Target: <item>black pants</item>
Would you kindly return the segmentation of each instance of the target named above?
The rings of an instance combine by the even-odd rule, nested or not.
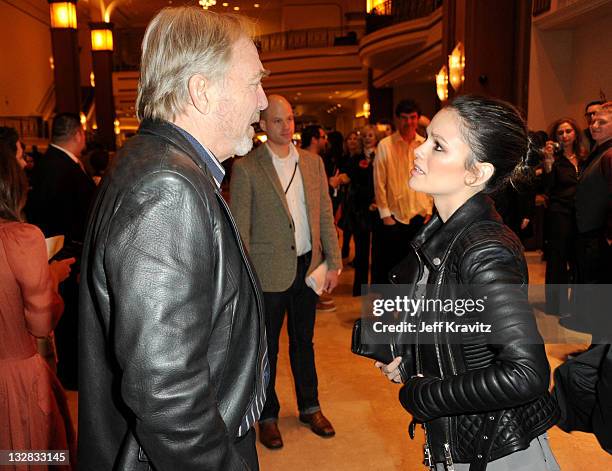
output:
[[[234,444],[236,449],[239,454],[249,467],[249,471],[258,471],[259,469],[258,459],[255,442],[255,433],[254,428],[251,428],[247,434],[243,437],[239,438]]]
[[[592,333],[592,343],[609,343],[612,338],[612,323],[609,304],[606,300],[607,296],[602,295],[605,289],[596,285],[612,283],[612,249],[608,244],[603,230],[577,235],[576,242],[576,280],[578,284],[576,291],[575,308],[573,314],[576,318],[572,321],[579,329]]]
[[[546,268],[545,279],[546,311],[551,314],[565,314],[569,312],[568,301],[568,286],[572,281],[575,275],[575,217],[573,213],[566,213],[554,211],[548,211],[546,215]]]
[[[358,229],[353,234],[355,246],[355,257],[353,262],[354,270],[353,296],[361,296],[361,285],[368,285],[370,258],[370,251],[371,231],[367,229]]]
[[[270,378],[267,390],[266,402],[259,421],[278,418],[280,406],[275,390],[275,384],[279,343],[279,338],[286,311],[288,320],[289,350],[290,363],[294,380],[299,412],[310,413],[319,410],[318,393],[318,383],[315,364],[313,341],[316,307],[318,297],[314,291],[305,284],[305,276],[311,260],[311,252],[298,258],[296,276],[290,288],[283,292],[264,292],[264,298],[266,313],[266,328],[270,369]]]
[[[79,286],[76,280],[76,270],[64,282],[60,284],[60,292],[65,304],[64,311],[54,331],[58,358],[57,375],[65,389],[74,390],[78,390],[78,296]]]
[[[378,219],[374,229],[372,253],[372,284],[385,284],[389,283],[389,271],[408,255],[410,248],[410,242],[423,225],[424,219],[422,216],[418,215],[411,219],[409,224],[403,224],[397,221],[395,225],[388,226],[383,224],[382,219]]]

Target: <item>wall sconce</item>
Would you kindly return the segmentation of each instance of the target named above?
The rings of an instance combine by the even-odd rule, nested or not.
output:
[[[113,51],[113,37],[112,33],[113,23],[90,23],[92,51]]]
[[[448,71],[446,65],[443,65],[440,70],[435,76],[436,82],[436,89],[438,98],[443,102],[448,99],[448,81],[449,83]]]
[[[457,91],[461,86],[465,79],[464,73],[465,67],[465,56],[464,47],[462,43],[459,41],[449,57],[449,80],[454,90]]]
[[[95,75],[93,71],[90,74],[89,79],[90,77],[90,84],[92,88],[95,88]]]
[[[87,119],[85,114],[83,113],[85,112],[80,112],[80,122],[84,130],[86,130]]]
[[[119,135],[121,131],[120,125],[120,121],[117,119],[115,119],[113,125],[114,123],[114,133],[117,135]]]
[[[49,2],[50,8],[51,28],[62,29],[77,29],[77,24],[76,7],[75,2],[67,1],[48,0]]]
[[[370,114],[370,104],[367,100],[363,103],[362,107],[362,111],[357,113],[355,116],[357,118],[363,117],[367,119],[369,118]]]

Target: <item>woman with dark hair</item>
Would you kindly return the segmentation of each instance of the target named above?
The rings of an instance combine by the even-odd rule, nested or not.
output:
[[[0,142],[6,145],[7,152],[15,156],[20,168],[25,169],[28,164],[24,150],[24,145],[20,142],[18,133],[14,128],[8,127],[0,126]]]
[[[75,439],[63,390],[56,376],[37,351],[36,339],[48,336],[61,316],[64,304],[58,293],[58,284],[68,276],[73,258],[48,264],[46,246],[43,234],[37,227],[24,223],[22,213],[28,190],[28,186],[25,174],[18,164],[13,147],[5,141],[0,141],[0,324],[2,328],[2,341],[0,345],[0,441],[0,450],[70,450],[70,466],[52,467],[67,470],[76,465]],[[22,469],[19,465],[8,469]]]
[[[526,123],[512,105],[495,99],[461,95],[435,116],[428,128],[428,139],[415,150],[415,160],[409,183],[412,189],[432,194],[437,212],[412,240],[410,254],[391,272],[393,282],[425,290],[428,299],[484,301],[484,309],[465,313],[456,309],[431,308],[417,312],[418,323],[447,326],[427,336],[419,332],[396,338],[396,358],[387,364],[377,362],[376,366],[393,381],[405,383],[400,392],[400,402],[414,418],[410,428],[412,435],[416,423],[423,423],[426,434],[426,460],[431,470],[559,470],[547,442],[546,431],[557,422],[558,410],[548,391],[550,369],[527,295],[528,273],[522,246],[516,235],[503,223],[488,195],[512,180],[516,185],[523,179],[534,151],[529,145]],[[452,332],[448,322],[467,326],[486,326],[478,330]]]
[[[546,289],[546,312],[556,315],[563,314],[567,307],[568,295],[567,288],[559,285],[568,286],[575,271],[574,255],[576,238],[575,207],[574,201],[584,155],[584,149],[581,143],[582,134],[576,122],[569,118],[563,118],[554,122],[550,127],[549,138],[544,149],[544,171],[542,179],[547,202],[545,221]]]

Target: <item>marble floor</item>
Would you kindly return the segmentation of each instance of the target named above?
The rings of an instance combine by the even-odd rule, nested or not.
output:
[[[336,436],[330,439],[319,438],[298,421],[291,373],[287,355],[288,347],[286,329],[282,335],[278,369],[277,390],[281,405],[279,425],[285,445],[283,449],[271,451],[258,444],[260,466],[263,471],[282,470],[327,471],[426,470],[422,463],[423,432],[418,433],[414,440],[409,439],[407,428],[411,418],[400,405],[397,398],[399,386],[388,382],[373,365],[372,361],[350,354],[350,339],[353,322],[359,315],[359,299],[350,297],[353,272],[349,267],[341,276],[341,282],[334,294],[337,311],[318,313],[314,340],[319,381],[319,395],[323,411],[336,428]],[[549,431],[550,443],[563,471],[612,470],[612,457],[602,450],[593,435],[577,432],[568,434],[555,427]],[[569,352],[585,347],[589,342],[588,336],[568,333],[568,339],[577,343],[551,344],[546,347],[552,368],[558,366]],[[531,283],[543,282],[544,266],[538,253],[528,253]],[[559,329],[557,319],[538,312],[538,323],[542,330]],[[77,394],[70,393],[71,411],[76,412]]]

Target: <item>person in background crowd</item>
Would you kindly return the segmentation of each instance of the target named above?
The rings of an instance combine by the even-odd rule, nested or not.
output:
[[[15,129],[11,127],[0,126],[0,143],[7,146],[8,150],[14,155],[21,169],[25,169],[28,164],[25,158],[24,149],[20,140],[19,139],[19,135]]]
[[[341,170],[341,161],[343,154],[343,138],[341,133],[336,131],[330,133],[330,138],[320,125],[309,125],[302,130],[301,137],[301,148],[318,155],[323,159],[329,185],[328,187],[331,200],[333,214],[336,215],[342,198],[341,186],[348,183],[346,176]],[[320,312],[332,312],[336,310],[336,306],[332,297],[326,293],[322,293],[319,297],[316,308]]]
[[[374,163],[374,184],[376,203],[380,218],[375,230],[379,232],[375,239],[377,246],[373,251],[373,269],[372,277],[375,284],[384,284],[389,282],[388,275],[391,268],[404,258],[409,250],[408,242],[432,214],[432,202],[428,195],[415,191],[406,184],[414,163],[414,149],[425,140],[416,133],[420,110],[419,106],[412,100],[402,100],[396,107],[395,113],[398,123],[398,131],[379,142]]]
[[[342,266],[329,196],[327,178],[322,159],[316,154],[295,147],[291,140],[294,130],[294,114],[290,104],[283,96],[273,95],[269,97],[269,106],[261,115],[260,126],[269,135],[265,145],[253,151],[235,164],[231,185],[231,207],[238,227],[262,284],[264,295],[267,340],[270,362],[270,381],[267,389],[266,402],[259,421],[259,441],[269,449],[284,447],[278,424],[280,405],[275,388],[280,334],[286,313],[289,339],[289,357],[294,380],[300,421],[308,425],[315,434],[327,438],[336,435],[333,426],[321,411],[318,394],[318,383],[313,342],[318,293],[306,283],[306,278],[327,264],[319,282],[319,290],[330,294],[337,285],[339,271]]]
[[[584,114],[587,126],[583,132],[583,144],[587,153],[590,153],[594,148],[596,144],[591,134],[590,128],[595,112],[600,108],[603,103],[603,100],[596,100],[588,103],[585,107],[585,114]]]
[[[376,125],[378,132],[382,135],[381,139],[385,137],[389,137],[396,132],[396,127],[392,120],[384,118],[379,120]]]
[[[89,162],[93,172],[92,178],[97,186],[99,184],[105,172],[109,162],[109,153],[104,149],[95,149],[90,152],[89,157]]]
[[[375,256],[374,251],[382,248],[380,243],[376,239],[380,234],[380,230],[376,230],[380,223],[377,216],[378,215],[376,201],[374,197],[369,207],[371,213],[370,224],[370,229],[371,247],[368,252],[368,262],[371,257],[371,282],[373,282],[373,274],[382,271],[375,264],[381,262],[381,255]],[[372,185],[374,185],[373,180],[373,168],[376,155],[376,150],[381,134],[376,125],[370,125],[365,126],[362,130],[362,134],[364,141],[364,153],[370,162],[372,169]]]
[[[399,355],[389,364],[375,363],[390,380],[404,383],[399,395],[401,404],[412,416],[411,437],[416,423],[422,423],[426,432],[426,465],[435,470],[523,470],[556,471],[560,469],[549,446],[546,432],[558,419],[558,409],[548,390],[550,370],[545,350],[528,298],[528,272],[522,245],[514,233],[504,224],[488,195],[505,184],[523,181],[530,162],[537,150],[529,145],[526,123],[511,104],[495,99],[462,95],[435,115],[429,127],[427,140],[415,150],[414,166],[409,183],[413,190],[433,195],[437,213],[411,241],[404,240],[411,253],[394,271],[392,278],[398,284],[423,284],[430,298],[446,300],[464,298],[466,291],[472,300],[487,299],[486,308],[461,318],[468,325],[485,324],[491,327],[489,334],[459,334],[455,337],[448,331],[423,340],[423,336],[398,337]],[[460,322],[458,311],[422,311],[418,318],[424,322]]]
[[[576,253],[576,280],[578,285],[577,314],[561,320],[563,326],[593,333],[592,344],[609,343],[612,339],[612,322],[610,318],[610,306],[602,297],[602,288],[596,285],[612,283],[612,121],[612,102],[606,102],[600,106],[593,116],[590,126],[590,132],[595,142],[595,146],[585,162],[581,178],[577,186],[575,196],[577,236]],[[594,295],[589,294],[593,289]]]
[[[342,203],[341,216],[338,221],[338,226],[343,232],[343,240],[341,253],[343,260],[348,258],[350,254],[350,242],[353,235],[353,229],[351,224],[345,224],[347,211],[351,211],[350,206],[351,202],[347,200],[350,181],[349,169],[354,167],[355,162],[362,160],[363,154],[363,143],[358,131],[355,130],[348,133],[344,140],[344,155],[342,159],[342,169],[345,176],[345,187],[342,198]],[[353,262],[347,262],[346,266],[353,266]]]
[[[363,137],[364,154],[370,161],[374,160],[376,152],[376,147],[378,143],[379,139],[379,134],[377,130],[375,125],[367,125],[362,128],[361,133],[362,139]]]
[[[269,372],[262,293],[233,218],[219,191],[224,174],[220,161],[246,153],[252,148],[253,126],[268,103],[260,81],[266,74],[250,34],[255,29],[245,16],[219,14],[194,7],[163,8],[150,22],[144,35],[136,109],[140,125],[138,132],[122,147],[102,181],[91,216],[84,248],[80,302],[79,346],[80,358],[79,424],[79,461],[82,470],[95,471],[152,469],[185,471],[258,469],[254,427],[265,401],[265,389]]]
[[[28,185],[25,173],[17,161],[15,145],[0,137],[0,300],[0,323],[2,327],[0,347],[0,433],[0,449],[18,451],[55,450],[69,450],[70,466],[37,466],[37,469],[71,470],[77,467],[76,438],[72,427],[64,393],[58,379],[43,358],[37,353],[37,338],[47,338],[63,312],[63,302],[58,293],[58,284],[68,277],[74,258],[48,263],[44,236],[37,227],[24,222],[22,211],[27,197]],[[19,470],[24,467],[9,465],[2,469]],[[6,131],[0,128],[0,135]]]
[[[581,133],[575,121],[569,118],[561,118],[550,126],[549,137],[544,150],[544,172],[542,178],[544,190],[547,200],[545,235],[546,273],[545,277],[546,287],[546,310],[549,314],[560,315],[567,313],[568,292],[567,287],[574,275],[575,265],[574,253],[576,236],[574,198],[584,156],[584,149],[581,142]]]
[[[376,137],[373,126],[363,128],[361,135],[368,134],[367,141],[370,147],[370,151],[366,155],[363,151],[353,155],[347,168],[347,173],[350,180],[348,187],[343,214],[344,224],[353,234],[355,246],[355,257],[353,262],[354,270],[355,268],[352,295],[357,296],[361,295],[361,287],[369,282],[370,237],[372,226],[376,216],[374,204],[373,159],[373,149],[376,144]],[[354,131],[352,135],[359,136]]]
[[[531,177],[528,182],[521,186],[513,185],[507,185],[491,196],[494,200],[497,211],[503,219],[505,224],[522,240],[533,233],[533,226],[532,222],[535,216],[536,180],[535,167],[529,170]],[[530,131],[528,136],[532,142],[532,146],[536,149],[543,148],[548,138],[547,133],[543,133],[544,137],[541,141],[542,136]],[[538,162],[534,167],[540,163]]]
[[[346,162],[346,156],[344,146],[344,136],[338,131],[332,131],[327,135],[326,148],[324,154],[320,154],[324,161],[329,183],[329,189],[333,210],[336,220],[340,217],[339,210],[344,197],[345,190],[348,183],[348,179],[345,166]]]
[[[94,195],[95,184],[87,173],[81,160],[81,154],[85,147],[85,134],[78,115],[71,113],[61,113],[53,118],[51,142],[45,154],[34,167],[31,178],[31,188],[25,210],[28,221],[40,228],[47,237],[64,235],[64,246],[62,254],[77,257],[77,262],[71,276],[61,287],[61,294],[65,303],[65,312],[55,331],[58,359],[58,376],[66,389],[76,390],[78,386],[78,355],[76,338],[78,330],[78,300],[79,266],[88,212]]]

